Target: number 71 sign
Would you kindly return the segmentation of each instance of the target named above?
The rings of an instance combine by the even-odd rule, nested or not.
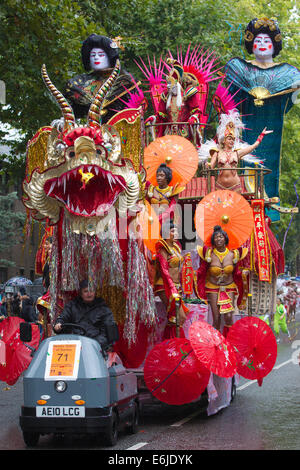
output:
[[[60,380],[58,379],[76,380],[77,378],[79,365],[81,344],[82,343],[78,340],[68,341],[54,341],[50,342],[47,354],[45,373],[44,380]]]

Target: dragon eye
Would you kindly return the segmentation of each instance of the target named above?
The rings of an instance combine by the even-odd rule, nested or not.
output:
[[[102,146],[98,145],[96,149],[96,153],[98,157],[107,158],[106,151],[106,149]]]
[[[75,154],[74,147],[70,147],[72,148],[68,148],[66,151],[66,157],[69,158],[74,158],[75,156]]]

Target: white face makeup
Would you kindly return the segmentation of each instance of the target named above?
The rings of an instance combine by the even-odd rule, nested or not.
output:
[[[253,52],[255,56],[256,60],[266,62],[272,62],[273,60],[272,56],[274,52],[274,47],[271,38],[266,34],[258,34],[254,40],[253,45]]]
[[[90,65],[92,70],[97,71],[109,68],[110,64],[109,59],[106,53],[106,52],[99,48],[93,48],[90,53]]]

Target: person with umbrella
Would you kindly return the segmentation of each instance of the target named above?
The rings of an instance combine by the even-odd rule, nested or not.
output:
[[[20,304],[20,314],[19,316],[25,320],[27,322],[34,322],[37,320],[33,303],[33,299],[29,296],[27,295],[26,290],[24,286],[19,287],[19,294],[18,292]]]
[[[20,293],[18,292],[19,293],[14,293],[12,298],[10,300],[10,312],[12,316],[20,317],[21,315],[21,308],[20,297]]]
[[[173,175],[172,169],[163,163],[157,168],[156,175],[157,185],[155,186],[150,183],[149,182],[146,189],[147,193],[146,198],[154,208],[155,211],[159,218],[160,223],[162,224],[168,220],[174,220],[176,217],[176,223],[178,218],[176,212],[176,206],[178,195],[184,188],[178,185],[180,184],[170,185]]]
[[[176,205],[178,194],[182,192],[187,184],[195,175],[197,171],[199,162],[198,153],[194,145],[186,138],[176,135],[166,135],[156,139],[145,148],[144,155],[144,167],[146,171],[145,197],[155,210],[159,218],[161,224],[170,219],[175,220],[175,224],[179,224],[179,216]]]
[[[181,297],[181,269],[184,258],[183,257],[180,243],[178,241],[178,231],[177,226],[172,222],[162,224],[161,233],[163,238],[158,241],[156,245],[156,273],[154,283],[154,293],[160,297],[166,309],[168,321],[164,334],[165,339],[171,338],[176,336],[176,301],[180,302],[179,311],[179,316],[180,326],[184,323],[188,309],[185,305]],[[182,328],[180,328],[180,336],[184,338],[184,333]]]
[[[238,294],[238,305],[240,304],[243,294],[243,286],[242,275],[238,268],[237,263],[247,255],[247,248],[230,250],[227,246],[229,242],[228,235],[220,226],[216,225],[211,236],[211,247],[205,246],[196,248],[201,259],[201,263],[197,273],[197,292],[198,296],[209,303],[211,307],[213,318],[213,327],[220,331],[221,326],[221,315],[223,315],[225,325],[223,329],[223,335],[226,336],[233,322],[233,318],[235,298]]]

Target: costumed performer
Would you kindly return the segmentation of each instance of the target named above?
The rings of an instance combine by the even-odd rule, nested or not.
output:
[[[152,124],[162,124],[156,127],[156,137],[160,137],[164,135],[178,135],[187,138],[198,145],[201,143],[201,136],[199,126],[192,126],[200,121],[203,110],[202,95],[198,88],[199,84],[197,78],[190,73],[185,73],[182,65],[176,60],[168,58],[166,62],[172,66],[166,78],[167,85],[160,97],[157,116],[152,116],[146,120]]]
[[[200,266],[197,272],[197,293],[200,299],[208,301],[211,307],[213,318],[213,326],[219,331],[221,327],[221,315],[224,315],[224,322],[223,335],[227,336],[229,329],[233,323],[233,318],[235,298],[238,294],[238,307],[242,301],[244,294],[242,275],[238,268],[237,263],[247,255],[247,248],[241,248],[233,250],[229,250],[227,246],[229,242],[228,234],[217,224],[214,229],[211,239],[212,248],[206,246],[202,247],[198,246],[197,250],[201,260]]]
[[[160,297],[166,309],[168,322],[164,332],[164,339],[171,338],[176,336],[176,301],[180,301],[179,316],[180,327],[184,323],[188,309],[185,305],[181,297],[182,292],[181,285],[181,269],[184,258],[183,257],[180,243],[177,241],[178,237],[178,228],[171,222],[167,222],[161,226],[162,239],[156,243],[156,272],[154,284],[154,293]],[[185,337],[182,327],[180,329],[180,337]]]
[[[273,59],[279,54],[282,48],[282,36],[276,20],[263,17],[251,20],[245,30],[245,48],[249,54],[254,54],[255,59],[250,61],[237,57],[231,59],[225,66],[225,74],[230,86],[230,92],[236,95],[236,99],[241,103],[239,109],[244,121],[243,140],[247,142],[252,142],[263,126],[275,130],[272,139],[265,139],[256,154],[260,159],[266,161],[266,166],[273,171],[264,178],[266,192],[269,198],[279,196],[280,161],[282,136],[284,117],[296,101],[295,93],[300,84],[300,71],[295,67],[287,63],[274,63]],[[279,220],[279,214],[271,209],[270,216],[272,220]]]
[[[65,96],[70,103],[75,114],[75,118],[82,118],[87,116],[91,104],[100,88],[110,76],[119,56],[119,49],[117,43],[113,40],[105,36],[92,34],[83,42],[81,52],[83,66],[88,73],[77,75],[69,80],[66,85]],[[114,83],[113,86],[105,98],[102,111],[101,111],[103,123],[107,122],[113,115],[126,107],[124,100],[127,91],[135,85],[131,76],[126,71],[121,69],[120,75]]]
[[[215,186],[216,190],[222,189],[226,190],[230,190],[241,193],[242,189],[240,178],[237,172],[237,168],[241,159],[255,161],[255,157],[248,155],[260,145],[265,135],[274,132],[265,128],[257,138],[254,144],[250,145],[240,141],[239,132],[243,125],[240,119],[239,114],[235,109],[226,114],[221,114],[220,119],[220,125],[218,126],[217,133],[218,144],[217,149],[214,141],[207,142],[200,151],[200,159],[203,154],[207,158],[210,153],[212,155],[211,160],[207,165],[213,168],[221,168],[218,175]]]
[[[184,188],[177,183],[174,185],[170,185],[173,176],[172,169],[165,164],[161,164],[158,168],[156,174],[157,186],[150,184],[146,185],[146,199],[150,202],[159,218],[160,225],[164,223],[168,220],[174,221],[177,226],[180,222],[179,215],[176,211],[176,207],[178,195]]]
[[[280,342],[279,333],[280,335],[280,329],[283,333],[287,334],[289,339],[291,339],[291,338],[287,325],[287,313],[285,308],[283,304],[283,299],[280,297],[277,298],[276,307],[276,311],[274,315],[274,334],[275,332],[277,342]]]

